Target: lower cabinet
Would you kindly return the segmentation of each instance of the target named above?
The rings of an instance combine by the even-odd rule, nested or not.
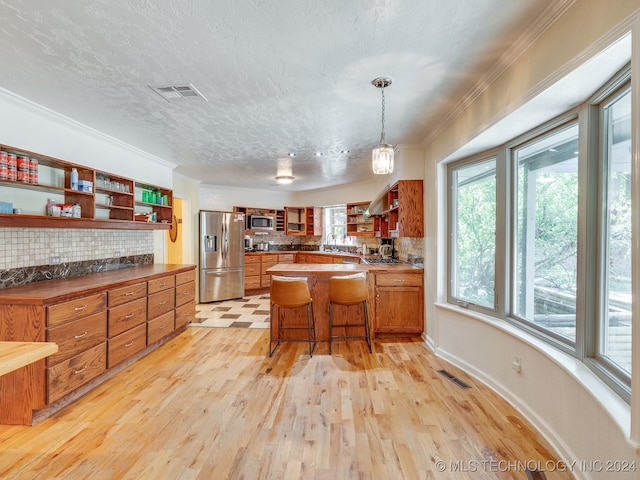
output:
[[[419,334],[423,332],[424,325],[423,312],[423,275],[406,273],[400,274],[375,274],[375,314],[374,329],[375,333],[406,334]]]
[[[174,331],[176,313],[173,310],[147,322],[147,344],[149,345],[159,340]]]
[[[106,371],[107,353],[107,345],[105,341],[98,345],[94,346],[71,358],[47,369],[47,386],[48,392],[47,399],[47,403],[52,403],[98,376]]]
[[[106,344],[107,338],[107,293],[93,295],[84,296],[52,305],[46,308],[46,325],[45,340],[58,343],[58,352],[46,359],[46,403],[52,403],[106,371],[107,365]]]
[[[108,368],[111,368],[136,354],[146,347],[146,324],[143,323],[121,334],[109,339],[108,344]]]
[[[0,293],[0,341],[48,341],[58,344],[58,351],[42,361],[46,372],[30,382],[35,386],[33,394],[39,409],[58,401],[106,372],[111,368],[129,359],[178,329],[186,327],[195,317],[195,268],[186,265],[176,269],[170,266],[164,274],[159,266],[140,267],[134,271],[96,275],[2,289]],[[92,291],[90,295],[83,295],[83,291]]]
[[[175,329],[179,329],[189,324],[195,317],[195,271],[190,271],[176,275],[175,302]]]

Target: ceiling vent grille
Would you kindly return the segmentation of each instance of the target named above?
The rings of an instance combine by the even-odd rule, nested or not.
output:
[[[186,101],[192,102],[197,101],[208,101],[192,84],[177,84],[175,85],[149,85],[149,87],[170,103],[180,103]]]

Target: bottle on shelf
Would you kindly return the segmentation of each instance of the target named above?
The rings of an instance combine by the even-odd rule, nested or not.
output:
[[[71,182],[70,188],[73,190],[78,190],[78,173],[76,168],[72,168],[71,174],[70,177],[70,184]]]

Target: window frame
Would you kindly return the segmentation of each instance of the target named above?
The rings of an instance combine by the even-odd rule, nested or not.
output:
[[[602,290],[604,273],[601,263],[604,257],[603,243],[606,232],[601,221],[604,213],[603,193],[607,176],[604,171],[603,152],[603,122],[601,109],[604,103],[611,103],[631,89],[631,65],[627,64],[596,92],[579,105],[499,146],[446,164],[446,229],[447,233],[446,254],[446,299],[449,304],[505,321],[581,361],[605,382],[628,404],[631,396],[631,376],[606,357],[597,354],[601,334],[602,302],[600,297],[606,293]],[[578,191],[575,342],[545,329],[536,328],[514,315],[517,285],[515,281],[516,272],[517,198],[518,166],[513,151],[522,145],[563,128],[572,123],[578,123]],[[496,158],[496,228],[495,251],[495,309],[491,309],[456,298],[453,273],[456,251],[455,225],[456,217],[454,173],[460,169]],[[638,174],[632,161],[631,177],[633,182]],[[638,234],[632,221],[632,238]],[[631,202],[639,196],[632,191]],[[632,284],[632,291],[637,288]]]

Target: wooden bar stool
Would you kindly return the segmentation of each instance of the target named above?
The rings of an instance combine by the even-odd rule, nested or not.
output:
[[[312,308],[312,300],[308,286],[306,277],[291,277],[277,276],[273,275],[271,279],[270,292],[271,311],[270,318],[270,335],[269,356],[270,358],[282,341],[297,342],[309,342],[309,353],[311,358],[316,345],[315,328],[315,321]],[[307,306],[307,326],[283,326],[282,321],[281,308],[294,309],[303,307]],[[307,334],[306,338],[285,338],[284,332],[296,330],[301,331],[306,330]],[[273,331],[274,313],[276,307],[278,307],[277,316],[276,315],[278,331],[277,338],[273,338]],[[271,348],[274,342],[277,342],[275,347]]]
[[[362,338],[366,339],[370,352],[372,352],[368,315],[367,300],[368,302],[368,292],[366,278],[366,272],[344,276],[334,276],[330,278],[329,285],[329,314],[330,319],[329,344],[329,352],[331,355],[332,343],[333,339],[349,339]],[[362,304],[363,310],[363,323],[351,324],[347,323],[337,324],[333,324],[333,305],[335,304],[350,307]],[[354,327],[364,327],[364,335],[346,335],[346,328],[351,328]],[[334,335],[333,328],[345,328],[345,334],[345,335]]]

